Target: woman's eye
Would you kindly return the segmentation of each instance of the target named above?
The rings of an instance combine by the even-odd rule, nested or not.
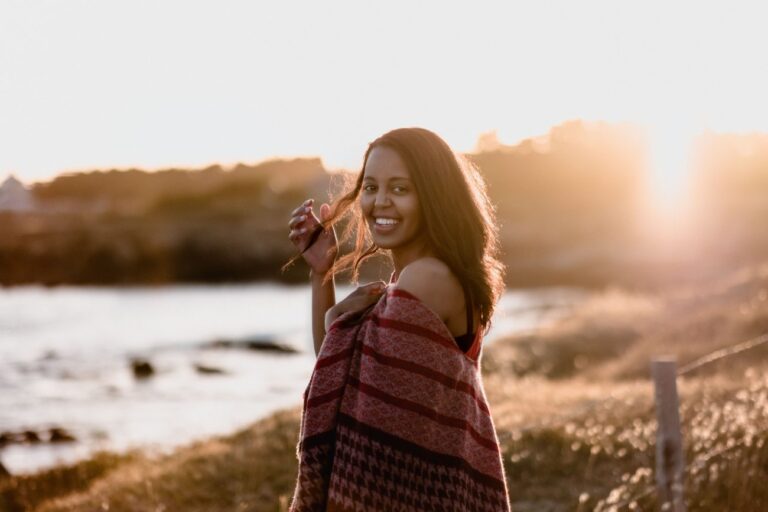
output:
[[[390,188],[394,192],[399,194],[408,193],[408,188],[404,186],[394,186]],[[374,192],[377,190],[377,186],[372,184],[362,185],[362,190],[366,192]]]

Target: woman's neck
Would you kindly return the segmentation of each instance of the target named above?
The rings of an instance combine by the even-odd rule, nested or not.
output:
[[[401,272],[407,265],[416,260],[425,257],[434,257],[435,255],[425,244],[417,247],[411,247],[400,249],[391,249],[391,255],[394,267],[394,271],[390,281],[397,282]]]

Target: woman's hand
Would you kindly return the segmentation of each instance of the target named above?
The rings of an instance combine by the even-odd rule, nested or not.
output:
[[[301,253],[315,275],[325,274],[332,266],[338,254],[338,243],[334,228],[323,229],[321,223],[330,217],[331,210],[329,204],[321,204],[319,220],[312,211],[313,199],[309,199],[293,211],[289,224],[290,231],[289,238]],[[316,230],[321,230],[313,244],[312,237]]]
[[[386,289],[386,284],[382,281],[377,281],[359,287],[344,299],[328,310],[325,317],[325,327],[326,333],[332,323],[340,316],[345,313],[362,311],[366,309],[377,302]]]

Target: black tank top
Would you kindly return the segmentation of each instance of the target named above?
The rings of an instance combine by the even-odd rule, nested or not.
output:
[[[462,335],[454,337],[455,340],[460,349],[465,353],[470,349],[475,336],[473,332],[473,312],[472,305],[466,290],[464,290],[465,300],[465,306],[467,317],[466,323],[467,325],[467,332]]]

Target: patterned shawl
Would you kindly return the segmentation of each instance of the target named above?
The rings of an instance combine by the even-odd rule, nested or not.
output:
[[[463,353],[440,318],[420,300],[406,291],[391,287],[373,307],[362,313],[341,315],[329,328],[304,397],[299,444],[297,448],[299,471],[290,511],[477,511],[490,512],[511,510],[498,441],[480,376],[479,353],[473,358]]]

